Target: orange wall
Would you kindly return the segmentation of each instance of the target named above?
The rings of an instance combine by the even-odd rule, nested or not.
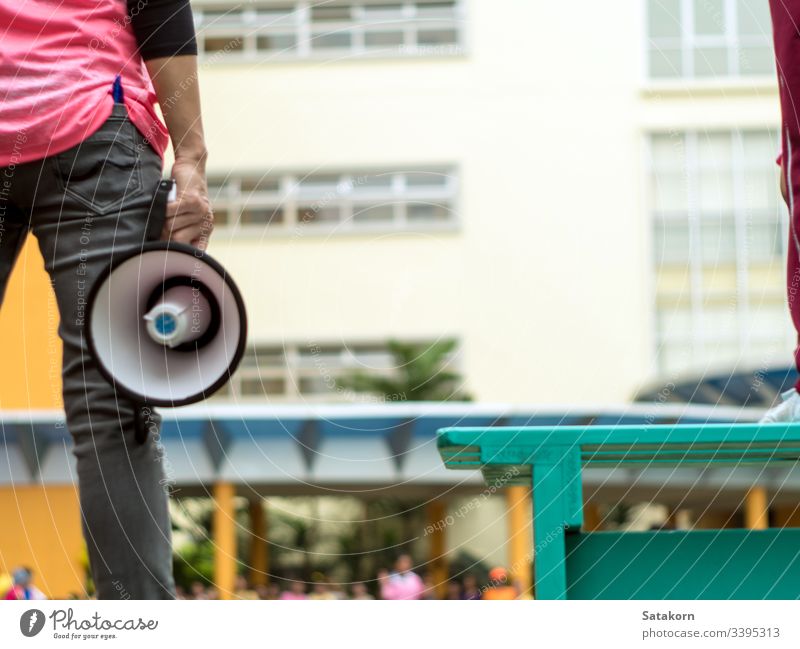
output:
[[[45,487],[41,485],[15,486],[0,487],[0,573],[9,573],[16,567],[23,565],[30,567],[34,573],[34,584],[51,598],[64,598],[71,593],[82,593],[84,588],[85,571],[80,562],[85,554],[80,522],[79,505],[76,488],[71,485]]]
[[[2,355],[2,369],[0,373],[0,409],[34,409],[61,408],[61,342],[57,335],[58,313],[54,295],[35,239],[30,235],[12,273],[0,313],[0,348]]]
[[[0,409],[42,409],[61,408],[61,343],[57,336],[58,314],[56,303],[36,240],[30,235],[11,276],[0,312]],[[81,562],[85,552],[81,531],[77,494],[74,486],[13,485],[0,487],[0,574],[9,572],[19,565],[26,565],[34,570],[34,584],[49,596],[65,598],[70,592],[83,592],[84,572]]]

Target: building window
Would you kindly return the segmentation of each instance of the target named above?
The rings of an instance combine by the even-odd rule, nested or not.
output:
[[[365,0],[358,2],[341,2],[337,0],[323,2],[303,1],[230,3],[201,0],[193,2],[199,51],[210,57],[237,56],[243,59],[260,57],[287,58],[362,56],[397,56],[427,54],[455,54],[460,52],[463,20],[461,0]]]
[[[221,176],[209,175],[209,190],[218,226],[232,226],[242,230],[272,233],[303,233],[317,231],[347,233],[380,229],[404,230],[409,229],[452,227],[458,221],[456,212],[457,176],[453,168],[429,168],[410,171],[354,171],[343,173],[318,172],[305,174],[280,174]]]
[[[774,60],[769,2],[749,0],[646,0],[647,12],[647,48],[648,74],[651,79],[679,78],[686,79],[711,79],[723,77],[742,77],[774,74]]]
[[[303,344],[264,345],[249,345],[238,369],[228,384],[213,396],[214,400],[240,402],[255,401],[282,402],[307,401],[373,402],[380,400],[405,401],[407,395],[397,394],[380,397],[375,395],[356,393],[339,379],[356,373],[377,377],[394,378],[398,371],[397,361],[385,343],[376,343],[330,344],[310,342]],[[457,357],[452,353],[447,364],[449,370],[457,363]]]
[[[721,367],[760,365],[791,348],[791,328],[784,297],[785,285],[783,254],[787,243],[784,208],[778,190],[779,169],[774,160],[780,141],[775,131],[749,131],[687,132],[651,135],[649,139],[651,213],[654,230],[657,348],[660,369],[666,373]]]

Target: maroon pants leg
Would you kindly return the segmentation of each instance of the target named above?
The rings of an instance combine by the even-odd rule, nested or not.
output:
[[[793,323],[798,335],[798,345],[795,350],[795,363],[800,371],[800,0],[770,0],[782,116],[782,163],[787,185],[790,221],[787,277],[788,301]],[[800,392],[800,379],[794,387]]]

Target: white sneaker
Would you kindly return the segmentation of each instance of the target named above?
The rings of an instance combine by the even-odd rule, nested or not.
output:
[[[782,402],[767,411],[764,416],[760,419],[759,423],[800,422],[800,394],[793,388],[781,394]]]

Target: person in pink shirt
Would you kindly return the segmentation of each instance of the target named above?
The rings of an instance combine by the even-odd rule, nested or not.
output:
[[[189,0],[58,0],[0,0],[0,303],[17,256],[30,231],[36,238],[55,293],[60,315],[59,334],[63,342],[62,377],[66,423],[74,442],[82,521],[96,595],[101,599],[143,599],[174,598],[170,523],[161,456],[152,433],[160,423],[159,416],[119,394],[101,374],[86,342],[86,299],[94,283],[115,254],[136,250],[146,239],[162,237],[205,249],[213,224],[205,173],[207,155],[200,110],[194,25]],[[162,182],[163,154],[171,139],[175,162],[170,172],[177,189],[177,199],[166,206]],[[158,101],[165,123],[160,122],[155,106]]]
[[[421,577],[412,570],[413,564],[412,558],[407,553],[398,557],[395,563],[395,568],[393,572],[382,571],[378,576],[380,586],[381,598],[385,600],[417,600],[422,598],[425,591],[425,585]]]
[[[794,365],[800,371],[800,235],[800,162],[800,118],[798,114],[797,105],[800,94],[800,15],[800,0],[769,0],[772,21],[773,35],[781,111],[781,154],[778,161],[781,166],[780,189],[789,211],[789,238],[786,281],[788,305],[794,327],[798,334],[794,355]],[[784,392],[780,401],[763,416],[762,423],[800,422],[800,378],[792,388]]]
[[[283,591],[280,596],[280,600],[307,600],[308,596],[306,592],[306,587],[304,582],[298,579],[291,579],[288,583],[288,589]]]

